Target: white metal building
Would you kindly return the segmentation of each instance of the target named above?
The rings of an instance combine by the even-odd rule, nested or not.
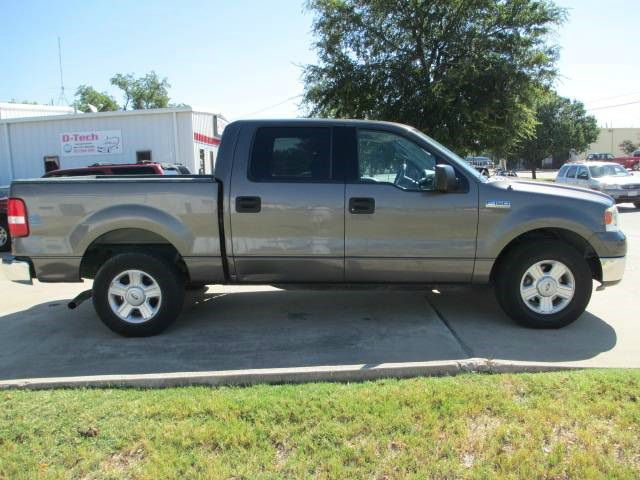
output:
[[[14,118],[18,118],[40,116],[71,114],[74,113],[74,108],[67,106],[57,106],[49,105],[31,104],[4,102],[0,102],[0,120]]]
[[[0,121],[0,185],[5,185],[16,179],[40,177],[47,171],[57,168],[70,168],[86,166],[97,163],[135,163],[145,161],[183,164],[193,173],[212,173],[220,137],[226,123],[224,117],[211,113],[193,111],[190,107],[178,108],[90,113],[41,117],[15,118]]]

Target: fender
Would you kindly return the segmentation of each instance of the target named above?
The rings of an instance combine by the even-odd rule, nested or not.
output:
[[[194,239],[192,232],[176,217],[164,211],[147,205],[133,204],[121,204],[96,211],[78,223],[69,236],[69,241],[71,248],[75,255],[82,256],[90,245],[102,235],[119,229],[134,228],[149,231],[164,238],[175,247],[182,256],[188,255],[192,250]]]

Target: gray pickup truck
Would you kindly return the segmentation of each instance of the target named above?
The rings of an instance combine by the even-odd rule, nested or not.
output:
[[[182,309],[185,288],[207,284],[267,284],[318,287],[329,284],[376,284],[493,283],[500,305],[517,322],[535,328],[557,328],[571,323],[584,311],[590,299],[594,279],[604,285],[620,282],[625,268],[626,238],[618,227],[618,212],[610,196],[580,188],[499,178],[486,179],[455,154],[410,126],[381,122],[340,120],[238,121],[225,127],[213,176],[149,177],[81,177],[14,181],[11,187],[8,216],[14,255],[3,260],[5,275],[13,281],[76,282],[83,278],[94,278],[92,294],[95,311],[110,329],[127,336],[156,335],[174,321]]]

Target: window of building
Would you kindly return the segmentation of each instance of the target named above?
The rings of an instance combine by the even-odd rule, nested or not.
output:
[[[44,162],[44,167],[45,173],[60,169],[59,157],[57,155],[53,155],[51,156],[44,156],[43,160]]]
[[[331,180],[330,149],[330,129],[321,127],[266,127],[258,130],[255,137],[250,164],[250,178],[255,181],[290,182],[318,182]]]
[[[142,151],[137,151],[136,154],[136,163],[140,163],[151,162],[152,160],[152,154],[151,150],[144,150]]]

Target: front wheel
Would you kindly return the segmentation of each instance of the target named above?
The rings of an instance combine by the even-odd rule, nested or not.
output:
[[[96,311],[105,325],[115,332],[125,336],[138,337],[155,335],[166,329],[178,316],[182,308],[184,300],[184,279],[177,268],[161,258],[141,253],[124,253],[112,257],[99,270],[93,283],[93,303]]]
[[[558,241],[542,240],[537,242],[524,244],[516,248],[508,254],[495,278],[497,299],[504,310],[512,319],[521,324],[533,328],[559,328],[574,322],[585,310],[592,293],[592,273],[583,255],[570,246]]]

